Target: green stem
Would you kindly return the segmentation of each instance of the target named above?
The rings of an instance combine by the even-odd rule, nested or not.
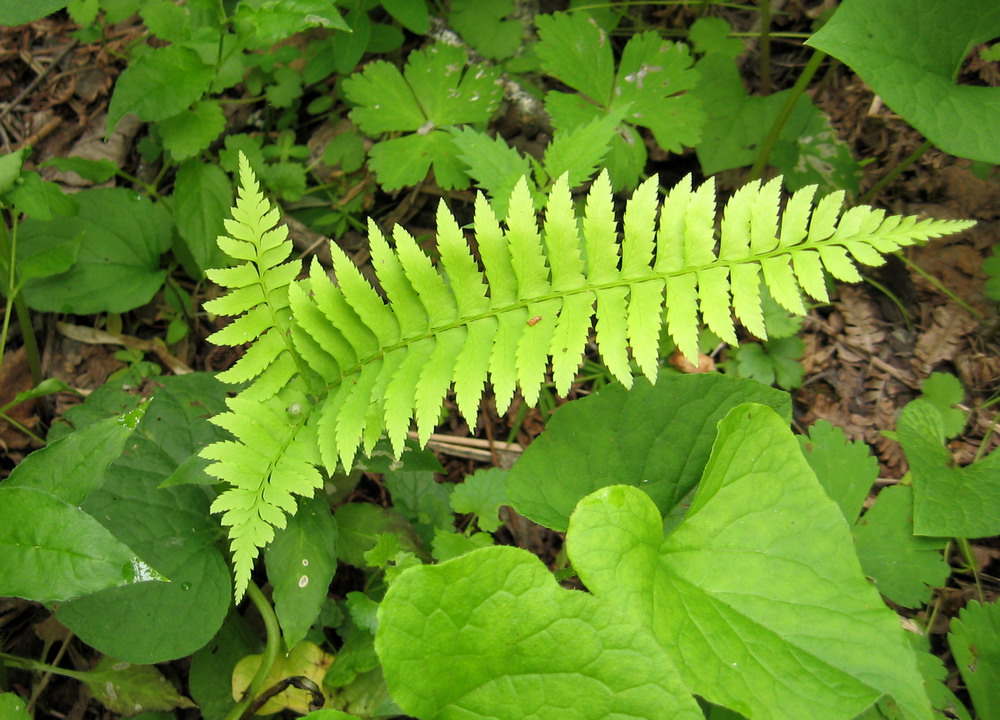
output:
[[[22,339],[26,354],[32,379],[33,386],[37,386],[42,380],[40,355],[30,313],[22,295],[18,292],[14,297],[13,303],[22,335]]]
[[[871,188],[858,198],[857,204],[869,204],[874,197],[900,174],[904,170],[914,163],[918,159],[932,146],[930,140],[925,140],[913,153],[902,161],[888,172],[874,184]]]
[[[973,576],[977,590],[980,603],[986,602],[979,576],[975,555],[967,538],[956,538],[956,541],[968,566],[969,571]]]
[[[899,310],[903,318],[908,330],[912,330],[912,324],[909,313],[906,307],[903,303],[887,286],[868,276],[863,276],[863,280],[884,294]]]
[[[748,180],[756,180],[761,178],[777,141],[795,106],[826,56],[825,52],[818,50],[814,50],[813,54],[794,85],[791,89],[781,110],[770,130],[750,171]]]
[[[249,582],[247,589],[247,595],[260,614],[264,623],[266,639],[265,651],[262,657],[261,663],[242,699],[225,715],[225,720],[241,720],[255,698],[264,690],[269,674],[277,661],[281,652],[281,633],[277,617],[272,606],[255,583]]]
[[[759,34],[760,52],[760,72],[761,92],[764,96],[771,94],[771,54],[770,37],[771,11],[770,0],[759,0],[761,29]]]
[[[0,418],[19,431],[41,445],[45,445],[46,441],[26,427],[4,412],[0,412]]]
[[[0,661],[9,666],[31,671],[54,674],[79,680],[83,680],[86,676],[86,672],[80,672],[58,667],[42,662],[5,653],[0,653]]]
[[[19,291],[16,273],[17,237],[18,222],[16,214],[12,212],[12,220],[9,236],[6,225],[0,218],[0,253],[8,264],[8,276],[6,280],[6,288],[7,302],[0,332],[0,364],[5,351],[12,310],[16,312],[34,386],[42,381],[40,362],[40,357],[29,310]]]
[[[146,193],[154,198],[158,198],[159,196],[155,184],[146,183],[134,176],[120,169],[116,169],[116,175],[136,186],[141,187]]]

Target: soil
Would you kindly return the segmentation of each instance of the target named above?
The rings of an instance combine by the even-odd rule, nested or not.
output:
[[[1000,446],[994,404],[1000,390],[1000,320],[997,303],[985,296],[982,264],[1000,239],[1000,176],[978,177],[969,162],[931,148],[873,199],[873,204],[894,213],[977,220],[975,228],[910,251],[870,274],[869,282],[837,288],[833,302],[812,309],[803,326],[805,380],[794,393],[795,425],[801,431],[822,418],[842,428],[849,438],[866,442],[880,461],[877,489],[900,481],[909,469],[898,444],[882,433],[893,428],[901,407],[918,396],[923,381],[933,372],[955,373],[965,389],[969,423],[948,448],[961,465]],[[138,177],[149,177],[155,169],[144,166],[135,147],[145,128],[124,122],[106,143],[102,138],[109,99],[127,46],[144,32],[136,18],[117,25],[103,44],[74,40],[74,24],[59,15],[18,28],[0,28],[0,148],[5,154],[29,144],[34,150],[29,165],[37,167],[50,158],[71,155],[111,160]],[[43,376],[60,378],[86,394],[125,364],[109,332],[147,342],[166,333],[165,300],[159,296],[151,305],[121,318],[35,315],[35,331],[43,350]],[[881,102],[849,69],[836,65],[810,92],[857,157],[865,161],[863,191],[921,145],[923,138]],[[439,451],[452,481],[485,464],[507,465],[542,429],[551,409],[526,408],[519,400],[501,417],[485,402],[484,416],[472,433],[455,412],[440,430],[432,447]],[[94,652],[69,636],[43,607],[18,600],[0,599],[0,639],[3,651],[39,658],[43,646],[61,647],[72,665],[87,667]],[[7,413],[15,423],[0,422],[0,478],[37,446],[50,423],[79,398],[62,393],[40,402],[19,404]],[[433,226],[432,209],[443,192],[430,182],[394,197],[372,193],[366,211],[382,222],[402,222],[415,232]],[[202,320],[193,335],[166,351],[146,354],[169,372],[222,369],[235,357],[202,341],[212,329]],[[113,718],[74,682],[50,679],[36,718]],[[947,631],[949,617],[977,591],[964,559],[956,555],[949,586],[937,592],[933,606],[909,615],[923,621],[936,609],[935,646]],[[0,406],[31,386],[31,375],[15,322],[0,373]],[[987,601],[1000,596],[1000,540],[987,538],[971,545]],[[799,44],[775,40],[772,88],[790,87],[808,57]],[[552,558],[561,546],[559,536],[539,532],[511,513],[507,525],[508,539]],[[501,120],[503,134],[524,150],[541,147],[545,131],[510,112]],[[647,24],[665,29],[687,23],[682,10],[644,10]],[[970,83],[1000,85],[996,64],[970,64],[964,70]],[[807,32],[811,13],[792,9],[780,29]],[[299,222],[291,228],[299,247],[316,249],[319,236]],[[755,46],[745,60],[745,78],[751,91],[760,91]],[[87,183],[48,168],[41,173],[70,189]],[[364,264],[363,237],[349,233],[342,243]],[[374,476],[358,489],[377,502],[386,495]],[[319,148],[332,129],[323,127],[299,141]],[[728,10],[735,26],[750,26],[749,14]],[[183,661],[165,671],[181,683],[185,674]],[[691,157],[670,159],[686,172],[696,166]],[[554,404],[590,392],[585,383]],[[744,176],[728,172],[720,181],[740,184]],[[700,371],[724,358],[718,355],[705,357]],[[202,299],[206,288],[189,284],[188,289]],[[450,193],[459,206],[471,193]],[[178,717],[198,717],[195,711],[179,711]],[[19,693],[31,695],[33,687],[18,687]]]

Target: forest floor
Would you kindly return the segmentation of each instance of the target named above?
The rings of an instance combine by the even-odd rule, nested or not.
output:
[[[910,251],[868,274],[866,283],[838,287],[832,303],[813,308],[803,324],[805,382],[793,393],[796,428],[801,431],[822,418],[842,428],[849,438],[866,442],[880,462],[879,485],[896,484],[909,469],[897,443],[881,434],[892,429],[902,406],[919,395],[922,381],[933,372],[953,373],[962,383],[970,422],[948,447],[959,465],[1000,446],[995,400],[1000,396],[1000,320],[997,303],[985,297],[982,265],[1000,239],[1000,177],[977,178],[969,162],[931,148],[872,201],[892,213],[978,221],[975,228]],[[124,123],[107,143],[102,138],[109,98],[122,65],[117,52],[144,30],[138,22],[121,24],[105,44],[85,44],[72,39],[73,24],[57,17],[17,28],[0,28],[0,151],[7,153],[30,144],[34,163],[71,154],[112,161],[132,173],[142,174],[135,146],[143,128]],[[839,65],[809,92],[859,159],[866,161],[861,189],[868,188],[920,145],[924,139],[888,108],[849,70]],[[44,372],[84,391],[95,388],[125,363],[115,357],[121,346],[108,343],[98,317],[37,316]],[[502,418],[485,402],[488,419],[475,430],[476,446],[463,441],[469,430],[456,415],[439,430],[442,460],[456,477],[483,463],[503,462],[502,454],[526,446],[543,428],[546,412],[516,403]],[[411,227],[428,227],[441,190],[425,185],[393,197],[376,193],[367,212],[381,222],[387,218]],[[161,357],[166,371],[221,369],[233,360],[203,342],[210,328],[202,327]],[[0,369],[0,406],[32,383],[24,353],[15,340]],[[972,544],[988,600],[1000,596],[1000,541],[983,540]],[[38,444],[14,426],[0,423],[0,469],[4,474]],[[74,399],[60,396],[56,402],[17,406],[10,413],[18,423],[41,432]],[[122,332],[143,341],[164,333],[157,300],[125,319]],[[19,631],[42,635],[53,628],[26,623],[21,603],[0,600],[0,637]],[[962,606],[975,590],[970,575],[953,574],[935,633],[946,633],[949,609]],[[775,45],[775,85],[794,78],[807,57],[800,45]],[[80,698],[66,718],[101,717],[102,710]],[[986,84],[1000,84],[993,68],[970,68]],[[303,246],[315,240],[307,228],[293,228]],[[343,244],[361,248],[364,239],[348,232]],[[747,85],[755,86],[753,57],[747,60]],[[525,128],[524,146],[537,141],[537,130]],[[730,171],[719,182],[741,183],[741,174]],[[452,200],[471,200],[472,193],[452,193]],[[685,172],[695,164],[676,159]],[[709,355],[708,366],[723,358]],[[581,384],[571,395],[588,392]]]

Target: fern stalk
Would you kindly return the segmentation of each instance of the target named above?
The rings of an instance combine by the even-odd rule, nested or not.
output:
[[[803,293],[827,301],[825,272],[850,283],[861,280],[856,264],[879,265],[887,252],[970,227],[970,221],[919,220],[858,206],[841,214],[842,191],[814,202],[815,186],[796,191],[781,210],[780,179],[743,186],[725,205],[718,233],[715,185],[712,179],[696,188],[687,177],[660,199],[655,177],[642,184],[628,202],[619,234],[607,172],[601,174],[588,193],[582,224],[576,218],[566,177],[554,183],[540,228],[527,183],[522,178],[511,195],[504,229],[483,197],[477,198],[473,225],[479,260],[443,202],[438,211],[438,268],[403,228],[395,227],[392,246],[373,223],[368,224],[372,263],[386,299],[376,292],[341,248],[331,245],[336,285],[314,260],[306,279],[295,281],[300,263],[281,263],[292,250],[244,160],[240,162],[243,191],[220,247],[245,264],[210,275],[232,291],[209,305],[210,311],[240,317],[211,337],[229,344],[255,343],[223,379],[250,382],[216,421],[237,438],[208,447],[202,454],[215,461],[208,471],[233,485],[212,505],[231,529],[239,597],[245,589],[255,555],[294,508],[293,494],[308,495],[322,482],[316,467],[351,469],[359,448],[367,455],[384,435],[398,455],[414,419],[421,445],[430,437],[446,393],[453,387],[460,412],[474,425],[487,378],[492,386],[498,411],[504,413],[518,387],[529,404],[535,403],[549,366],[558,393],[568,392],[593,329],[608,371],[627,387],[633,382],[629,356],[652,382],[657,374],[659,338],[663,324],[684,355],[696,361],[699,327],[704,324],[726,342],[737,344],[734,318],[755,335],[766,338],[761,305],[761,284],[790,313],[805,314]]]

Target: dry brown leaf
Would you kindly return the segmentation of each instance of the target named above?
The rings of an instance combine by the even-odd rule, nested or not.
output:
[[[880,354],[880,345],[885,341],[885,331],[880,325],[875,315],[876,307],[861,288],[853,286],[845,286],[840,288],[837,307],[845,322],[844,332],[848,346],[840,351],[845,361],[854,363],[859,362],[866,362],[868,358]],[[852,352],[852,347],[863,351],[868,355]]]
[[[10,403],[19,392],[29,390],[33,386],[29,365],[23,347],[5,354],[0,369],[0,406]],[[0,420],[0,448],[5,454],[14,451],[24,450],[33,445],[32,438],[19,430],[17,427]],[[31,430],[37,428],[40,421],[35,411],[34,400],[10,407],[6,415],[19,424]]]
[[[919,336],[913,351],[913,366],[918,375],[922,377],[928,376],[935,365],[941,362],[950,362],[955,360],[963,344],[961,339],[976,328],[976,322],[965,310],[957,305],[951,303],[935,307],[932,312],[930,322]]]

